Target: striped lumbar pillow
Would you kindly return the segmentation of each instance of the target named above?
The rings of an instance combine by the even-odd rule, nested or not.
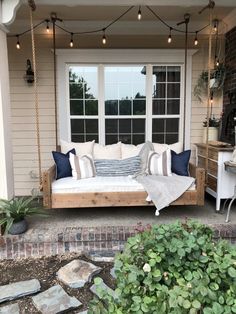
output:
[[[141,159],[138,155],[133,157],[127,158],[126,159],[118,160],[112,159],[114,160],[102,159],[98,159],[94,161],[96,170],[96,175],[99,176],[124,176],[133,175],[141,169]]]
[[[155,153],[157,152],[152,151],[149,153],[148,164],[147,171],[148,169],[148,174],[164,176],[170,176],[172,175],[171,170],[171,151],[169,148],[166,150],[161,154]]]
[[[91,155],[85,155],[81,157],[75,156],[77,155],[70,154],[70,162],[72,170],[72,175],[76,180],[81,179],[83,179],[93,177],[95,176],[95,169],[93,159]]]

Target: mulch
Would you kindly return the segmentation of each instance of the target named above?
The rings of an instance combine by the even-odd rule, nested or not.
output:
[[[86,283],[84,287],[77,289],[72,289],[60,282],[57,278],[56,274],[59,269],[66,264],[75,259],[81,259],[85,261],[91,262],[95,265],[100,266],[103,270],[97,275],[102,278],[107,285],[114,289],[115,287],[115,282],[110,273],[111,268],[113,267],[113,263],[103,262],[94,262],[88,259],[86,256],[75,253],[69,253],[69,254],[49,256],[38,258],[33,258],[9,260],[0,260],[0,286],[15,282],[24,280],[37,279],[40,281],[41,287],[41,292],[46,290],[56,284],[60,284],[69,295],[78,298],[79,301],[83,303],[83,307],[79,307],[79,311],[86,310],[89,302],[93,298],[93,294],[89,289],[93,283]],[[34,306],[30,295],[17,300],[20,308],[21,314],[41,314]],[[2,306],[17,302],[15,299],[14,301],[2,303],[1,306]],[[78,309],[69,311],[66,313],[78,313]]]

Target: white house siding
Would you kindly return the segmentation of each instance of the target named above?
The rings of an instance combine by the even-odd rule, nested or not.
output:
[[[30,36],[26,35],[20,38],[21,50],[16,50],[15,46],[16,42],[15,38],[8,38],[9,63],[12,119],[13,155],[14,169],[15,195],[30,195],[33,188],[38,188],[38,179],[35,179],[30,176],[31,170],[38,174],[38,165],[36,139],[35,112],[34,107],[34,88],[26,83],[23,78],[26,70],[26,60],[29,58],[32,62],[31,41]],[[38,81],[39,102],[40,112],[40,127],[42,162],[42,168],[46,169],[53,163],[51,155],[51,151],[55,149],[55,130],[54,107],[53,72],[53,55],[51,51],[52,45],[52,40],[46,36],[37,34],[36,38]],[[127,37],[124,43],[124,38],[117,36],[116,40],[112,40],[113,48],[122,48],[122,46],[128,48],[167,48],[166,44],[166,36],[158,39],[153,37],[146,36],[142,38],[138,37],[131,39]],[[193,143],[201,142],[202,136],[202,124],[206,115],[206,104],[200,104],[193,95],[192,98],[191,135],[191,143],[193,148]],[[204,40],[201,44],[202,48],[193,56],[192,77],[192,90],[202,69],[207,68],[208,52],[206,47],[208,42]],[[81,42],[84,46],[80,45],[79,48],[97,48],[101,47],[101,38],[88,36],[89,38],[84,38]],[[58,48],[67,48],[69,41],[68,37],[61,36],[57,41]],[[176,38],[173,48],[183,48],[183,38]],[[214,114],[219,114],[221,110],[221,100],[214,104]],[[192,156],[194,158],[194,150]]]

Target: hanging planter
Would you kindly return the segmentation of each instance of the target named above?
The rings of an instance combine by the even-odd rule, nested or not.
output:
[[[225,79],[226,69],[225,70],[225,65],[221,62],[215,69],[211,70],[210,77],[210,92],[215,96],[219,95],[222,91]],[[200,75],[197,82],[196,86],[194,88],[194,94],[200,102],[203,102],[204,98],[208,97],[207,96],[208,90],[208,71],[203,70]]]

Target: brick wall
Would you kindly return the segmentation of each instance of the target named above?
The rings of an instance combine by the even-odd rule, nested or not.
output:
[[[236,27],[235,27],[229,31],[225,36],[226,41],[225,46],[225,58],[226,72],[226,76],[224,88],[224,95],[223,101],[224,107],[225,107],[230,104],[230,93],[236,93]]]

